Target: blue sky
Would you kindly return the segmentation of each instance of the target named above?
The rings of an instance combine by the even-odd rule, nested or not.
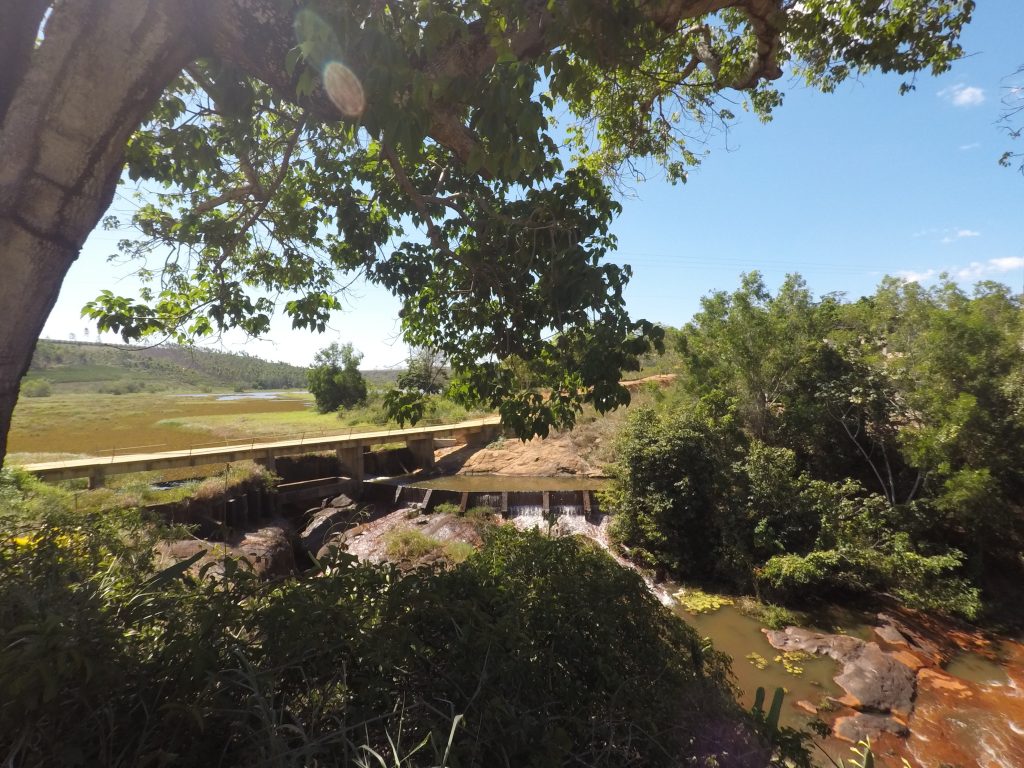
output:
[[[634,186],[614,227],[620,246],[615,261],[633,264],[634,276],[626,295],[632,315],[677,326],[689,320],[708,291],[735,289],[741,272],[759,269],[774,288],[788,272],[800,272],[817,294],[842,290],[852,299],[871,291],[884,273],[928,282],[945,270],[967,285],[978,279],[995,279],[1024,291],[1024,176],[997,165],[998,156],[1013,146],[997,123],[1012,75],[1024,61],[1020,38],[1024,25],[1024,1],[982,0],[962,41],[968,55],[942,77],[919,76],[916,91],[900,97],[900,78],[871,75],[825,95],[784,80],[785,102],[768,125],[746,116],[725,135],[713,136],[707,146],[710,154],[685,185],[672,186],[656,177]],[[365,355],[363,368],[400,365],[407,351],[398,336],[397,302],[381,288],[359,286],[324,335],[291,330],[286,320],[277,321],[268,339],[255,341],[228,334],[221,346],[307,366],[316,350],[334,341],[352,341]],[[82,305],[104,288],[134,296],[134,284],[123,266],[107,263],[106,256],[115,250],[118,234],[96,231],[66,279],[62,293],[43,333],[50,338],[83,337]]]

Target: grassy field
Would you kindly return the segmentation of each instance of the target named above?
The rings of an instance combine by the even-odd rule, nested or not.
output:
[[[235,395],[146,393],[118,395],[100,394],[62,394],[44,398],[21,398],[16,408],[9,441],[10,461],[21,464],[79,456],[155,452],[201,447],[246,440],[265,440],[366,431],[399,426],[387,420],[378,403],[338,414],[318,414],[309,392],[291,391],[278,394],[274,399],[218,399]],[[426,415],[425,424],[454,422],[483,415],[443,402]]]
[[[173,423],[175,419],[197,419],[208,417],[232,420],[256,414],[271,418],[278,414],[291,412],[300,417],[305,416],[311,401],[308,393],[286,393],[275,400],[218,400],[216,395],[193,397],[165,393],[107,394],[62,394],[44,398],[21,398],[15,410],[8,444],[13,460],[23,463],[42,459],[43,454],[72,454],[101,455],[112,452],[152,452],[193,447],[219,439],[251,436],[242,427],[215,435],[200,429],[184,429]]]

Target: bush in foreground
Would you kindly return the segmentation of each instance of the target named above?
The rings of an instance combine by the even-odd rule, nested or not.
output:
[[[181,567],[153,575],[151,558],[152,528],[130,514],[76,518],[54,511],[30,523],[8,485],[0,548],[0,754],[16,765],[250,765],[285,766],[376,764],[371,748],[391,765],[510,766],[603,765],[764,765],[767,758],[731,696],[725,662],[652,598],[638,578],[586,543],[506,530],[496,532],[485,549],[455,568],[422,570],[403,576],[393,568],[362,565],[343,555],[309,578],[260,583],[244,569],[228,569],[224,582],[188,580]]]

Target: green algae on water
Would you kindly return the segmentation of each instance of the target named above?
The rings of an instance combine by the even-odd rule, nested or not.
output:
[[[708,593],[696,588],[683,588],[672,595],[689,612],[695,614],[711,613],[727,605],[733,605],[735,601],[730,597]]]

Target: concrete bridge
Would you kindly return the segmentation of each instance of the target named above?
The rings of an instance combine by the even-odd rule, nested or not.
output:
[[[29,464],[22,468],[46,481],[54,482],[87,477],[92,488],[102,486],[105,477],[111,475],[251,460],[274,470],[276,458],[329,451],[334,451],[344,471],[361,483],[365,474],[363,453],[374,446],[404,442],[412,453],[419,468],[433,467],[434,441],[440,439],[452,439],[460,443],[483,445],[500,434],[500,418],[493,416],[454,424],[335,435],[218,447],[208,447],[155,453],[118,455]]]

